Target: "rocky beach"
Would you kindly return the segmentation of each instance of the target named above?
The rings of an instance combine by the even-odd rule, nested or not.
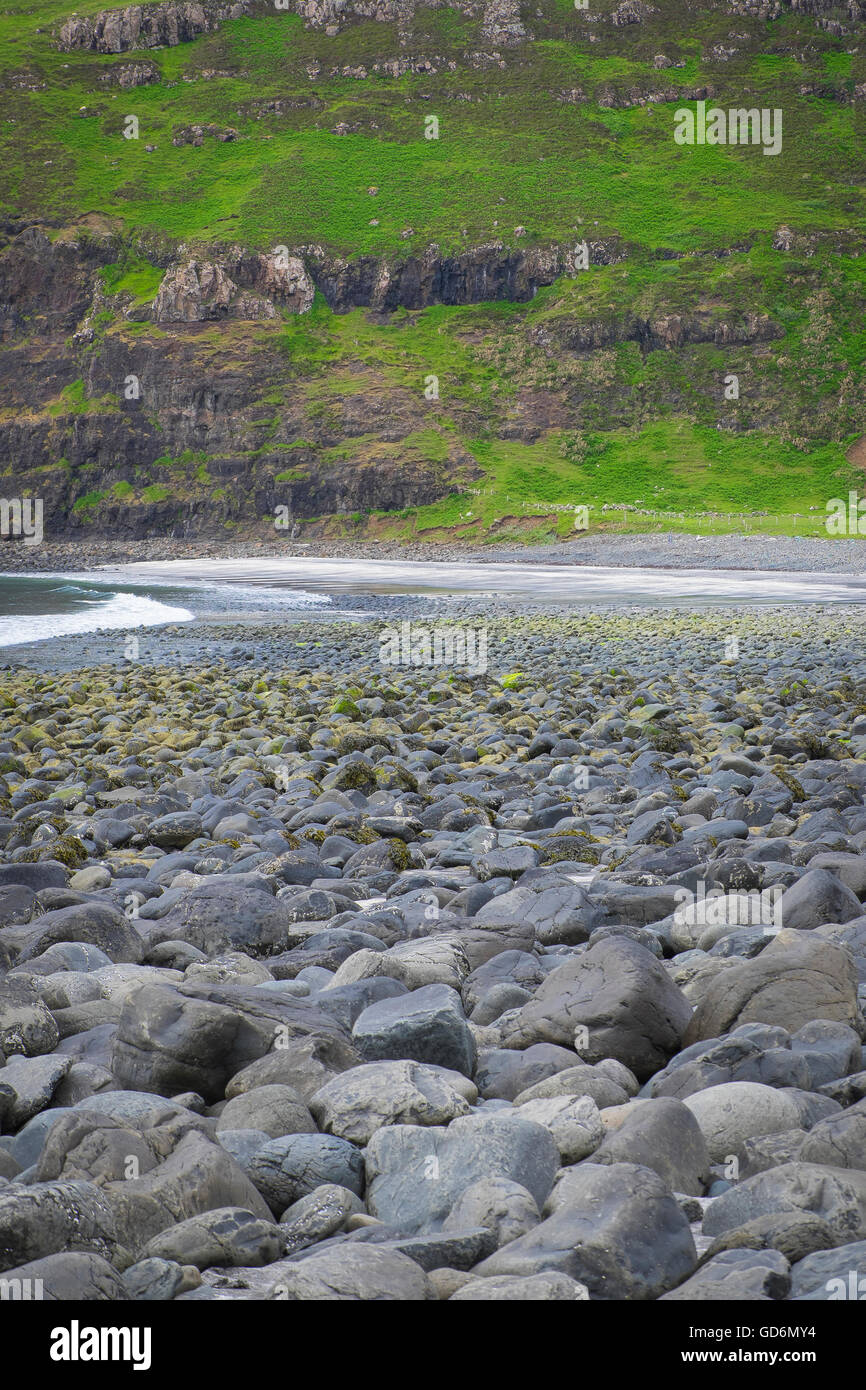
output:
[[[440,602],[404,596],[358,614],[197,622],[147,630],[132,661],[114,633],[8,648],[0,682],[0,1216],[0,1277],[39,1283],[43,1298],[128,1301],[516,1300],[816,1302],[861,1297],[866,1271],[866,609],[857,605],[530,608],[505,599]],[[483,660],[419,664],[454,626],[483,640]],[[414,636],[409,660],[394,659],[403,623]]]

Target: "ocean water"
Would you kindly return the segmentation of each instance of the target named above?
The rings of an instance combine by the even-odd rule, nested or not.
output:
[[[77,574],[0,574],[0,649],[77,634],[136,629],[190,621],[200,616],[214,618],[328,609],[333,616],[353,598],[398,595],[511,599],[560,604],[642,604],[704,606],[815,603],[866,603],[866,574],[847,574],[701,569],[672,570],[568,565],[432,562],[278,557],[257,559],[161,561],[121,565]]]
[[[242,607],[252,599],[260,600],[262,591],[245,586],[193,581],[128,583],[116,576],[96,573],[31,575],[0,574],[0,650],[27,643],[101,631],[134,631],[141,628],[192,621],[205,606],[209,612],[230,606]],[[278,596],[292,608],[302,608],[331,603],[326,595],[297,592]]]

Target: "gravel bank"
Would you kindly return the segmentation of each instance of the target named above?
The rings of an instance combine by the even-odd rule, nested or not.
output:
[[[817,571],[833,573],[859,573],[866,568],[866,539],[831,538],[821,539],[751,536],[696,537],[674,533],[658,535],[610,536],[596,534],[555,544],[523,547],[508,544],[480,546],[373,543],[221,542],[178,540],[45,542],[36,548],[9,541],[0,553],[7,571],[78,571],[106,564],[192,558],[250,558],[282,555],[389,559],[596,565],[626,567]]]
[[[828,1300],[866,1263],[866,658],[866,612],[802,608],[739,613],[716,610],[490,617],[485,661],[426,669],[382,662],[370,623],[251,627],[237,649],[172,665],[145,660],[58,673],[11,670],[0,694],[0,1273],[43,1280],[47,1298],[167,1300]]]

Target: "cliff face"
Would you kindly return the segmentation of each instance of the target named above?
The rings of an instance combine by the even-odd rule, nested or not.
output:
[[[281,507],[294,525],[316,517],[415,507],[479,481],[481,470],[460,440],[484,429],[506,439],[533,442],[548,429],[565,429],[594,408],[637,423],[646,417],[646,405],[625,380],[610,380],[610,353],[632,343],[641,356],[725,346],[756,360],[784,331],[768,314],[695,308],[690,312],[613,313],[595,317],[564,313],[523,326],[524,343],[540,362],[571,361],[577,380],[552,391],[538,374],[527,373],[519,391],[489,402],[485,412],[449,401],[461,430],[433,450],[418,438],[435,426],[439,404],[424,388],[423,366],[399,380],[350,360],[312,379],[303,357],[286,350],[285,325],[312,318],[316,292],[341,316],[361,309],[372,324],[438,303],[467,306],[499,300],[530,301],[542,285],[575,283],[574,248],[532,248],[519,253],[491,243],[448,258],[432,247],[421,257],[339,259],[307,247],[295,255],[253,252],[240,246],[211,247],[208,260],[161,243],[164,275],[150,302],[106,290],[102,272],[130,250],[118,232],[105,228],[11,227],[0,258],[1,392],[9,406],[0,419],[0,469],[15,475],[17,489],[42,496],[51,534],[96,530],[107,536],[192,533],[213,536],[272,527]],[[618,243],[598,243],[589,252],[612,267],[625,264],[626,250]],[[665,405],[683,407],[682,389],[671,384]],[[769,396],[762,411],[772,421],[777,403]]]
[[[192,0],[188,3],[165,0],[155,3],[103,11],[92,17],[72,16],[61,25],[56,35],[60,50],[115,54],[140,49],[175,46],[215,31],[224,21],[259,12],[264,8],[263,0],[237,0],[231,4],[214,3],[210,0]],[[418,11],[441,8],[441,0],[285,0],[276,7],[299,15],[308,27],[333,37],[359,19],[395,25],[399,33],[408,34]],[[786,10],[814,17],[827,32],[842,34],[866,20],[865,0],[722,0],[709,7],[734,15],[772,21],[784,15]],[[464,17],[480,20],[479,36],[486,42],[502,47],[516,46],[534,37],[521,12],[520,0],[454,0],[448,7]],[[588,16],[615,29],[642,25],[658,14],[658,7],[643,0],[623,0]]]
[[[438,462],[413,457],[412,466],[386,453],[345,459],[317,469],[316,452],[372,435],[395,446],[425,423],[423,394],[351,391],[335,412],[319,419],[278,341],[282,316],[309,313],[316,287],[301,258],[227,248],[214,259],[169,260],[159,291],[148,305],[105,293],[99,271],[123,253],[122,240],[113,232],[12,226],[0,260],[0,323],[6,348],[0,355],[0,394],[9,407],[0,419],[0,470],[14,473],[17,487],[44,497],[46,523],[53,534],[98,528],[105,535],[184,534],[224,535],[226,526],[272,526],[278,507],[288,508],[292,519],[422,505],[477,477],[479,470],[468,453],[457,446]],[[371,300],[368,280],[346,277],[344,264],[323,258],[312,263],[334,303],[345,311]],[[131,507],[125,489],[146,485],[144,502]],[[531,293],[531,271],[518,263],[511,271]],[[385,284],[388,271],[379,265],[369,283]],[[480,254],[473,259],[479,287],[485,284]],[[92,507],[75,503],[100,495],[98,521]],[[491,267],[502,270],[501,248],[492,248]],[[437,281],[436,261],[426,264],[431,288]],[[195,468],[184,465],[183,455],[195,455]],[[171,484],[171,500],[157,496]],[[553,258],[541,270],[550,276]],[[216,341],[210,327],[221,325]]]
[[[170,0],[166,3],[139,5],[102,12],[93,17],[71,17],[59,28],[58,47],[65,52],[81,51],[103,54],[116,54],[133,50],[175,46],[214,31],[224,20],[237,18],[251,12],[251,5],[244,0],[229,5],[205,3],[179,3]]]
[[[684,12],[681,0],[592,0],[584,11],[555,0],[162,0],[58,19],[48,29],[26,14],[12,57],[0,53],[0,155],[13,173],[14,200],[0,203],[0,492],[43,497],[50,532],[142,536],[156,531],[220,536],[271,529],[278,511],[291,526],[368,525],[370,515],[435,504],[432,525],[462,526],[488,496],[493,519],[581,503],[631,505],[666,497],[658,477],[686,435],[666,496],[688,508],[694,484],[719,476],[717,440],[744,439],[759,471],[770,448],[774,470],[839,492],[830,463],[810,456],[862,433],[864,280],[858,123],[866,93],[866,57],[858,47],[866,0],[717,0]],[[760,149],[685,152],[673,141],[674,111],[696,101],[784,111],[784,154],[769,160]],[[753,495],[749,485],[717,494],[727,506]],[[608,439],[628,451],[605,472]]]

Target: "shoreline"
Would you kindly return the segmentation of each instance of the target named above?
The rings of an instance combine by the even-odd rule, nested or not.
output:
[[[0,549],[0,574],[80,571],[113,565],[173,560],[285,558],[370,559],[479,564],[602,565],[617,568],[763,570],[817,571],[852,574],[866,571],[866,538],[821,538],[730,535],[701,537],[672,532],[647,535],[589,535],[552,544],[521,546],[506,543],[477,546],[426,543],[290,541],[251,540],[223,541],[188,538],[100,541],[45,541],[37,547],[9,541]]]
[[[827,625],[826,605],[818,603],[743,605],[732,603],[707,606],[654,603],[587,604],[579,609],[554,602],[541,604],[511,599],[485,600],[464,597],[444,602],[422,595],[379,596],[364,608],[349,610],[342,607],[302,610],[205,613],[186,622],[139,628],[132,634],[118,628],[28,642],[0,649],[0,671],[40,676],[79,673],[90,676],[107,668],[118,673],[200,667],[246,670],[326,669],[351,684],[357,664],[376,660],[383,625],[397,626],[406,618],[417,623],[483,625],[489,637],[489,670],[507,673],[522,658],[512,652],[514,631],[533,635],[531,640],[551,643],[543,649],[549,656],[562,634],[580,642],[586,633],[621,632],[623,626],[654,635],[651,640],[665,644],[677,634],[700,645],[712,643],[711,663],[723,670],[738,663],[725,657],[727,640],[738,634],[753,650],[783,634],[795,645],[806,632],[812,645]],[[833,605],[834,637],[841,647],[859,651],[866,633],[866,604]],[[127,655],[130,634],[137,639],[134,656]],[[426,668],[427,679],[437,679],[437,667]],[[407,667],[423,677],[424,668]]]

